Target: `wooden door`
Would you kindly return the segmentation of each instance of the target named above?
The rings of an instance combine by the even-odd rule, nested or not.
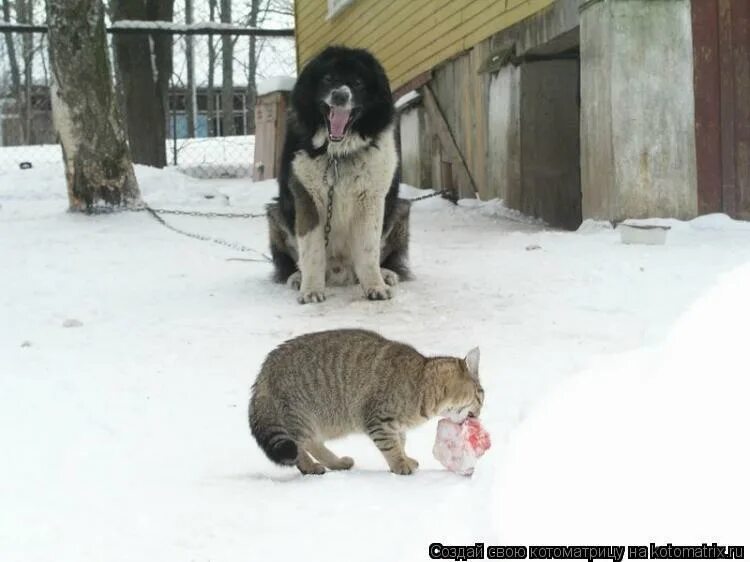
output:
[[[693,29],[696,139],[699,209],[700,213],[723,212],[737,218],[750,219],[750,0],[692,0],[692,23]]]

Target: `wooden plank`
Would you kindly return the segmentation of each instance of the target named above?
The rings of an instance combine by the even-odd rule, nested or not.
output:
[[[721,146],[721,134],[720,125],[721,105],[718,22],[718,0],[692,0],[692,19],[694,67],[695,113],[695,126],[698,192],[698,205],[700,214],[718,212],[722,211]]]
[[[374,45],[389,45],[395,43],[399,43],[403,46],[409,46],[403,40],[408,37],[410,27],[413,27],[415,22],[420,21],[429,15],[434,8],[433,4],[434,0],[413,0],[404,4],[399,4],[399,8],[397,11],[389,10],[389,14],[388,25],[384,25],[378,28],[374,28],[367,34],[363,35],[361,40],[363,44]],[[380,53],[378,51],[378,57],[383,58]]]
[[[297,37],[298,61],[301,66],[328,44],[341,43],[372,50],[384,66],[394,88],[398,88],[416,76],[476,45],[483,39],[511,25],[551,4],[553,0],[411,0],[358,0],[338,16],[326,21],[327,5],[326,0],[297,0]]]
[[[719,48],[720,65],[721,105],[721,142],[722,150],[721,159],[722,181],[722,199],[724,211],[731,216],[736,216],[737,208],[737,192],[735,160],[735,132],[734,128],[735,116],[735,100],[734,61],[732,45],[733,37],[732,12],[732,0],[718,0]]]
[[[481,13],[472,20],[471,31],[467,29],[467,33],[464,40],[464,47],[468,48],[492,35],[521,21],[552,5],[555,0],[528,0],[522,4],[517,5],[511,8],[500,10],[499,3],[495,4],[496,7],[489,11]]]
[[[383,24],[393,17],[393,4],[386,2],[381,2],[374,7],[370,7],[344,28],[338,32],[336,41],[340,44],[348,44],[351,42],[357,43],[358,46],[363,47],[368,44],[367,36],[368,32],[373,33],[381,33],[383,28]],[[363,1],[362,6],[367,6]]]
[[[474,154],[474,160],[470,166],[482,198],[488,198],[487,188],[488,184],[487,178],[488,174],[487,160],[488,134],[488,91],[489,87],[488,80],[488,74],[479,74],[478,70],[489,53],[489,48],[487,44],[481,43],[469,52],[470,68],[470,77],[472,81],[472,89],[474,112],[473,110],[474,124],[473,137],[476,143]]]
[[[460,151],[446,120],[431,88],[429,84],[424,86],[423,91],[424,106],[430,117],[434,125],[442,147],[452,165],[454,173],[464,182],[471,187],[473,193],[477,194],[477,189],[472,176],[468,168],[463,155]]]
[[[412,21],[407,34],[396,41],[381,45],[377,51],[383,59],[387,61],[389,66],[394,66],[403,60],[421,53],[426,47],[432,43],[444,33],[460,25],[460,21],[452,17],[459,9],[457,2],[450,0],[438,7],[432,6],[429,15],[420,21]]]
[[[432,77],[432,72],[428,71],[416,76],[397,89],[393,91],[393,98],[396,100],[405,94],[410,91],[419,89],[430,81]]]
[[[746,0],[735,0],[732,7],[733,31],[733,49],[735,89],[735,163],[737,198],[737,218],[750,219],[750,2]]]
[[[382,46],[389,46],[395,43],[402,49],[409,49],[410,29],[414,27],[415,23],[426,19],[434,10],[434,0],[414,0],[407,3],[403,2],[383,2],[387,7],[387,21],[397,22],[392,25],[371,26],[370,34],[364,28],[362,36],[353,37],[348,42],[348,46],[372,49],[389,72],[388,55],[382,52]],[[328,45],[339,42],[339,34],[349,27],[353,20],[351,11],[347,10],[331,20],[326,21],[323,17],[313,23],[308,24],[315,30],[306,40],[310,45],[311,57]],[[372,9],[373,3],[367,0],[358,0],[357,4]],[[404,17],[400,16],[403,11]],[[414,11],[415,6],[418,10]]]

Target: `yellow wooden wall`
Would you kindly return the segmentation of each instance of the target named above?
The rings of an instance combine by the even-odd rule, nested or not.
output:
[[[475,45],[482,40],[552,4],[555,0],[356,0],[332,18],[327,20],[328,0],[295,0],[297,59],[299,67],[328,45],[335,44],[366,48],[372,51],[384,65],[394,90],[421,73],[432,68],[441,62]]]

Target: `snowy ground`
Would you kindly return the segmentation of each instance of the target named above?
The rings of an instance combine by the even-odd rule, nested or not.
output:
[[[255,139],[254,135],[240,136],[178,139],[175,147],[173,140],[169,139],[166,146],[167,160],[171,165],[174,161],[174,152],[176,147],[177,170],[196,178],[231,178],[250,177],[252,173],[253,152]],[[62,166],[62,153],[60,145],[56,144],[0,147],[0,174],[15,172],[23,162],[29,162],[34,167]]]
[[[169,232],[143,213],[90,217],[67,214],[60,166],[42,167],[0,174],[0,439],[0,561],[129,561],[424,560],[430,542],[516,544],[677,541],[744,544],[748,504],[747,323],[750,316],[750,225],[715,216],[673,225],[665,247],[623,246],[616,232],[591,225],[577,233],[551,232],[492,203],[463,202],[457,207],[437,198],[415,204],[412,217],[412,265],[418,279],[401,286],[392,302],[365,302],[357,288],[335,289],[323,305],[298,306],[290,290],[270,283],[268,264],[234,259],[255,257]],[[372,328],[431,353],[463,354],[476,344],[482,349],[481,375],[487,393],[483,419],[494,443],[470,480],[444,471],[431,456],[435,421],[410,434],[407,448],[423,465],[412,478],[389,474],[380,455],[363,436],[333,443],[332,450],[356,458],[354,471],[302,478],[295,470],[272,466],[251,439],[245,418],[249,387],[266,352],[283,340],[306,331],[348,326]],[[272,181],[254,185],[245,180],[194,180],[177,172],[137,168],[145,199],[153,206],[260,212],[275,190]],[[181,227],[266,250],[265,221],[165,217]]]

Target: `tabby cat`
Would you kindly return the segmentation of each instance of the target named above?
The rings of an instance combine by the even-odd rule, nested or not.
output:
[[[303,335],[283,343],[268,355],[253,386],[249,410],[251,433],[270,460],[281,465],[295,465],[304,474],[322,474],[326,470],[349,470],[355,462],[349,457],[339,457],[325,446],[325,441],[354,433],[366,433],[385,457],[391,471],[397,474],[412,474],[419,463],[405,454],[405,431],[423,423],[434,416],[451,416],[455,421],[479,415],[485,395],[478,378],[479,349],[475,348],[463,359],[452,357],[425,357],[410,346],[389,340],[373,332],[361,330],[333,330]]]

